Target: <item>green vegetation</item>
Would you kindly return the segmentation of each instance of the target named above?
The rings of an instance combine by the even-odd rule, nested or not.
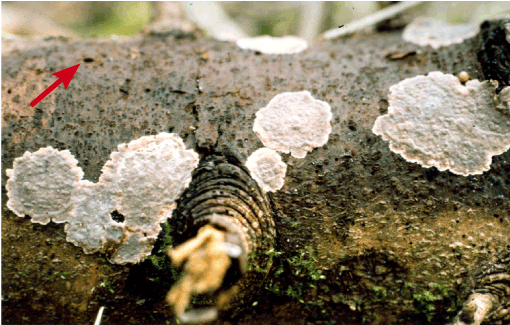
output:
[[[316,263],[316,259],[311,248],[307,247],[308,248],[299,250],[297,256],[293,256],[288,259],[288,262],[295,275],[310,279],[314,281],[325,279],[325,276],[323,275],[321,270],[316,269],[315,265]]]
[[[46,278],[48,279],[46,280],[51,280],[57,277],[59,277],[63,279],[65,279],[66,276],[70,274],[69,273],[68,271],[61,271],[54,273]]]
[[[149,22],[151,15],[151,3],[137,1],[135,2],[119,2],[110,4],[99,2],[86,7],[92,12],[87,19],[73,25],[73,29],[79,33],[84,37],[108,37],[113,34],[119,36],[127,36],[135,33]]]
[[[247,271],[253,271],[261,273],[265,273],[269,272],[270,267],[272,264],[274,256],[275,257],[277,257],[284,253],[276,251],[273,249],[269,250],[262,253],[256,253],[252,252],[249,257],[248,260],[247,267]],[[258,257],[265,257],[266,263],[265,267],[255,267],[254,263],[254,259]],[[280,273],[284,271],[282,270],[276,274],[274,275],[279,275]]]
[[[178,279],[180,273],[171,265],[171,262],[166,253],[168,249],[173,248],[172,227],[167,223],[162,224],[161,239],[161,245],[155,254],[150,255],[148,258],[154,268],[159,271],[165,271],[170,273],[170,276],[165,276],[165,281],[173,283]],[[158,283],[162,281],[161,277],[156,277],[152,278],[149,278],[150,281]]]
[[[304,297],[308,290],[316,288],[318,281],[323,280],[326,278],[316,266],[317,260],[311,248],[298,250],[297,254],[292,256],[285,260],[278,260],[274,265],[274,271],[266,284],[265,289],[275,294],[287,296],[296,300],[308,307],[316,304],[313,302],[305,302]],[[269,251],[266,255],[278,256],[282,254],[281,252]],[[285,278],[278,277],[283,274]]]
[[[428,289],[417,290],[414,284],[410,283],[404,283],[400,293],[407,298],[411,298],[413,302],[413,312],[426,318],[429,323],[432,320],[436,314],[438,314],[440,309],[449,314],[448,319],[454,316],[458,311],[462,305],[462,301],[455,291],[451,290],[443,283],[439,284],[435,283],[428,283]]]
[[[388,292],[386,288],[374,285],[370,288],[375,295],[371,295],[370,299],[363,301],[358,307],[359,310],[363,312],[362,321],[364,323],[369,322],[373,320],[377,317],[378,313],[370,311],[372,305],[380,302],[384,300],[388,296]]]
[[[113,282],[107,277],[105,277],[103,281],[97,287],[104,288],[111,293],[114,293]]]

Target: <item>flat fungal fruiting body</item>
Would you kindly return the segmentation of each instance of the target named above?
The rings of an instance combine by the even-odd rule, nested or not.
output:
[[[425,167],[437,167],[440,171],[447,170],[460,175],[480,174],[489,169],[492,156],[503,153],[510,148],[510,118],[497,109],[494,98],[497,85],[488,81],[480,82],[476,80],[468,81],[464,87],[456,76],[431,71],[427,76],[419,76],[404,80],[390,88],[388,114],[378,117],[373,128],[373,132],[390,142],[390,150],[401,155],[407,161],[416,162]]]
[[[503,88],[499,94],[495,98],[496,104],[496,108],[501,111],[505,114],[510,116],[510,86]]]
[[[257,112],[253,129],[267,148],[279,151],[286,153],[290,152],[293,157],[300,158],[304,158],[309,151],[322,146],[326,143],[331,132],[331,121],[332,117],[331,108],[328,103],[323,101],[314,99],[308,91],[300,92],[287,92],[276,95],[268,104],[268,105]]]
[[[260,187],[266,192],[270,191],[275,192],[283,187],[286,170],[286,164],[282,162],[281,156],[276,151],[266,148],[260,148],[247,158],[246,166],[250,171],[252,178],[257,181]]]
[[[191,173],[198,163],[198,155],[192,150],[187,150],[179,136],[174,134],[162,133],[155,136],[148,136],[118,146],[119,151],[111,154],[111,159],[103,166],[103,173],[96,184],[82,179],[83,172],[69,151],[59,151],[50,147],[41,149],[33,154],[28,152],[22,157],[15,160],[13,169],[6,172],[10,178],[7,185],[9,200],[8,207],[20,216],[30,215],[33,222],[45,224],[51,220],[55,222],[67,222],[65,229],[68,241],[83,248],[86,253],[107,252],[111,262],[121,264],[139,262],[149,255],[161,229],[160,224],[170,217],[177,198],[188,185],[191,180]],[[120,212],[125,219],[121,222],[113,221],[111,214],[115,211]]]
[[[298,37],[293,36],[275,37],[266,35],[250,38],[241,38],[236,41],[237,46],[241,48],[260,52],[266,54],[295,54],[301,52],[306,49],[308,45],[307,41]]]
[[[13,169],[6,170],[6,174],[9,178],[6,186],[9,199],[7,206],[18,216],[30,215],[34,223],[46,224],[52,221],[58,223],[66,222],[71,208],[72,192],[83,176],[83,170],[78,166],[78,162],[67,150],[61,151],[48,147],[41,149],[34,153],[27,152],[21,157],[14,160]]]
[[[176,244],[181,244],[196,236],[199,230],[209,225],[225,234],[223,250],[229,254],[232,263],[227,272],[222,286],[219,290],[218,302],[216,308],[221,309],[224,301],[230,301],[231,305],[237,301],[242,301],[244,297],[249,297],[258,287],[265,274],[249,270],[261,269],[268,271],[272,262],[271,258],[263,253],[272,249],[275,243],[276,233],[272,210],[268,198],[246,171],[235,158],[213,155],[204,158],[193,174],[193,179],[189,187],[178,201],[175,216],[171,221],[172,226],[175,231],[174,237]],[[218,291],[214,284],[217,279],[211,278],[211,291]],[[190,272],[194,272],[193,265],[189,265]],[[239,292],[234,298],[234,292]]]
[[[451,25],[430,17],[418,17],[411,23],[407,25],[402,35],[403,39],[406,41],[423,46],[429,45],[435,49],[444,46],[461,43],[466,39],[473,37],[479,32],[479,28],[477,24],[465,24]]]

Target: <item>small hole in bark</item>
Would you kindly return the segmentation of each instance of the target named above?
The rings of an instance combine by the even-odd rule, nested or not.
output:
[[[83,61],[87,63],[95,62],[94,61],[94,59],[92,58],[85,58]]]
[[[348,124],[348,128],[353,131],[356,131],[357,127],[356,123],[354,122],[355,121],[349,120]]]
[[[117,222],[121,223],[124,222],[125,218],[125,217],[116,210],[114,210],[111,214],[112,219]]]

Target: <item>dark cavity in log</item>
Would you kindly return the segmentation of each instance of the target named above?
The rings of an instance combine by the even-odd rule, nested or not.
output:
[[[480,45],[478,53],[478,59],[482,67],[483,74],[487,80],[497,80],[499,83],[498,93],[503,88],[510,85],[510,44],[506,39],[508,31],[506,29],[507,24],[510,24],[510,19],[504,19],[506,20],[494,21],[486,21],[482,23],[481,30],[479,35]]]

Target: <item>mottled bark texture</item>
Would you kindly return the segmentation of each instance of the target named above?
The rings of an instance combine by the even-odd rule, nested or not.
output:
[[[2,63],[2,310],[5,323],[85,323],[94,318],[100,306],[106,306],[103,320],[108,324],[163,324],[174,319],[163,299],[171,284],[148,261],[134,266],[111,266],[97,255],[85,255],[81,249],[65,242],[63,225],[33,226],[28,218],[19,218],[6,208],[5,168],[12,168],[13,160],[28,150],[33,152],[44,146],[70,150],[85,172],[85,179],[97,182],[101,168],[118,144],[161,132],[178,133],[188,147],[200,153],[202,159],[213,153],[233,153],[241,163],[263,145],[252,129],[256,112],[281,92],[309,90],[314,98],[328,102],[333,111],[332,132],[327,143],[299,159],[283,153],[283,161],[288,164],[284,187],[270,196],[275,216],[277,255],[265,289],[245,301],[250,302],[226,312],[219,323],[265,323],[408,324],[445,323],[457,314],[470,293],[463,290],[473,283],[470,273],[483,263],[494,259],[510,245],[510,152],[494,156],[490,170],[481,175],[465,177],[408,162],[389,150],[388,143],[371,132],[376,117],[386,113],[388,88],[404,79],[438,70],[455,75],[464,70],[474,79],[486,80],[478,57],[481,35],[438,51],[403,42],[398,31],[311,44],[308,50],[296,55],[264,55],[237,48],[235,44],[205,39],[192,34],[172,33],[115,40],[76,40],[52,39],[31,43],[5,44]],[[59,88],[34,108],[27,104],[55,80],[50,74],[81,62],[81,66],[67,90]],[[410,54],[392,56],[396,51]]]

